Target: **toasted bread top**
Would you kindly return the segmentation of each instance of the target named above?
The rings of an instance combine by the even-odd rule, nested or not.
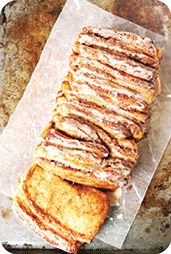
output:
[[[23,183],[22,188],[27,198],[31,203],[38,214],[44,218],[45,221],[47,218],[59,224],[64,228],[72,233],[76,240],[86,241],[90,241],[95,235],[98,231],[106,216],[108,209],[108,200],[106,194],[98,190],[78,185],[74,185],[70,183],[63,180],[59,177],[49,173],[40,167],[34,164],[28,172],[26,177]],[[20,196],[20,191],[17,195]]]

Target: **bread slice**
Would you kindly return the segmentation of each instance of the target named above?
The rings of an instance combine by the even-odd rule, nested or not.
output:
[[[98,188],[115,190],[123,184],[124,184],[126,179],[130,177],[132,166],[136,161],[137,151],[136,143],[130,141],[117,143],[117,141],[111,138],[104,131],[99,128],[94,126],[94,138],[98,137],[99,138],[98,142],[86,141],[65,135],[65,133],[56,129],[54,123],[50,122],[45,128],[42,134],[43,140],[36,148],[35,153],[36,163],[48,171],[64,179],[78,183]],[[80,133],[83,133],[81,127],[75,122],[67,122],[68,129],[72,129],[72,123],[76,127],[79,127]],[[113,156],[113,158],[108,158],[110,152]],[[74,133],[78,133],[76,128]],[[83,121],[82,123],[83,127],[85,124]],[[62,124],[62,119],[59,120]],[[86,131],[88,128],[86,124]],[[107,149],[105,146],[106,143]],[[90,130],[91,126],[89,126]]]
[[[56,247],[75,254],[84,242],[90,242],[95,235],[96,235],[106,216],[108,211],[108,199],[106,194],[96,189],[73,184],[63,180],[59,177],[49,173],[39,166],[34,163],[32,166],[20,181],[17,193],[14,199],[14,208],[18,215],[23,221],[28,226],[46,240]]]
[[[113,191],[120,187],[120,186],[117,182],[113,181],[109,181],[106,179],[107,177],[104,171],[103,172],[99,172],[99,178],[98,176],[94,176],[85,172],[61,165],[57,165],[54,163],[44,159],[40,158],[36,160],[36,163],[42,167],[48,172],[52,173],[55,175],[59,176],[63,179],[88,186],[93,186],[97,188],[104,189],[113,190]]]

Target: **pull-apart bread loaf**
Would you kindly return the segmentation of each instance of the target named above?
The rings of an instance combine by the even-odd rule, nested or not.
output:
[[[45,129],[43,133],[43,140],[36,149],[35,154],[36,160],[38,164],[47,170],[65,179],[78,183],[105,189],[115,189],[122,186],[127,180],[131,176],[131,172],[138,159],[137,142],[142,138],[145,131],[147,121],[151,102],[160,91],[159,70],[160,50],[156,48],[151,40],[131,33],[88,27],[83,28],[74,45],[72,54],[70,58],[69,71],[57,96],[57,104],[56,108],[53,112],[53,120]]]
[[[78,185],[74,185],[54,175],[47,172],[38,165],[34,164],[22,178],[19,184],[17,194],[14,201],[15,205],[15,209],[20,218],[33,230],[46,240],[55,246],[69,252],[76,253],[84,242],[90,242],[97,233],[107,214],[108,208],[108,200],[106,194],[96,189]]]
[[[46,126],[42,134],[42,140],[35,150],[36,163],[32,166],[21,180],[15,199],[15,208],[19,216],[28,226],[53,245],[66,251],[75,253],[84,242],[90,242],[97,233],[107,214],[108,208],[108,200],[106,194],[94,188],[98,188],[115,190],[125,184],[131,176],[131,172],[138,159],[137,142],[143,137],[146,127],[151,102],[160,92],[159,69],[159,63],[161,56],[160,50],[156,48],[151,40],[132,33],[89,27],[85,27],[77,37],[69,63],[69,70],[57,95],[56,107],[53,111],[52,121]]]

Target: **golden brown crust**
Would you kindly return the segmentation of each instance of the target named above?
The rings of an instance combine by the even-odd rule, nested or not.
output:
[[[155,81],[155,96],[158,96],[161,92],[161,82],[159,76],[158,76]]]
[[[62,242],[67,244],[66,248],[75,248],[79,245],[78,241],[83,242],[89,242],[97,233],[106,216],[108,209],[108,200],[106,194],[103,193],[95,189],[77,185],[74,185],[63,180],[59,177],[52,174],[46,171],[35,163],[29,170],[22,181],[18,189],[18,192],[15,198],[15,205],[20,216],[26,220],[26,224],[31,223],[33,227],[42,237],[47,238],[48,241],[53,241],[53,243],[60,248],[64,249]]]
[[[50,131],[48,130],[52,128],[53,124],[52,120],[51,122],[48,122],[48,123],[45,127],[41,135],[43,139],[44,138],[45,138],[47,134],[48,131]]]

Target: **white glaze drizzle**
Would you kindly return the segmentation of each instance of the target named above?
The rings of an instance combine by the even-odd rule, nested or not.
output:
[[[97,49],[82,45],[83,44],[76,43],[74,47],[73,48],[75,52],[84,55],[84,57],[88,57],[93,60],[97,60],[109,65],[113,68],[123,71],[136,77],[140,77],[146,80],[150,80],[153,78],[154,74],[154,69],[153,69],[150,67],[145,66],[140,63],[138,63],[123,56],[120,56],[106,52],[103,50]]]

